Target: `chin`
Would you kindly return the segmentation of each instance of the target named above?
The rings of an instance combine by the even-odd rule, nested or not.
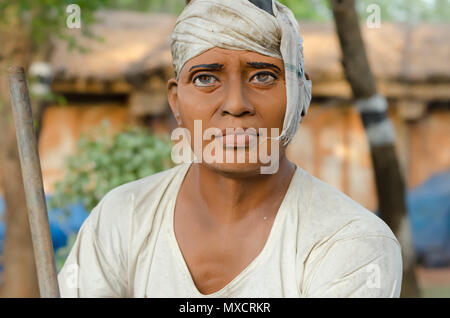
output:
[[[215,172],[227,177],[238,178],[249,177],[256,176],[261,174],[260,169],[263,164],[255,163],[207,163],[203,162],[202,164],[206,166]]]

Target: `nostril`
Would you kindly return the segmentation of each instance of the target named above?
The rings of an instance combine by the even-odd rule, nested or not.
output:
[[[237,117],[240,117],[251,114],[252,113],[248,110],[238,111],[232,111],[225,109],[222,112],[222,116],[229,115]]]

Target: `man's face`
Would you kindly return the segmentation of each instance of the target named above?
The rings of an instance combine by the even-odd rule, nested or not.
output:
[[[270,157],[275,145],[260,135],[260,128],[266,128],[268,137],[278,137],[271,132],[271,128],[277,128],[280,135],[282,129],[286,106],[286,96],[284,68],[282,59],[265,56],[255,52],[214,48],[187,61],[180,72],[178,81],[171,79],[168,83],[168,97],[171,108],[180,126],[188,129],[191,136],[191,147],[199,158],[199,154],[194,148],[194,139],[199,138],[194,128],[194,120],[201,120],[202,149],[212,142],[223,149],[223,159],[212,163],[202,162],[213,169],[224,174],[241,175],[252,175],[260,172],[259,168],[263,164],[260,159],[260,152],[255,151],[258,155],[257,161],[250,162],[250,152],[256,149],[256,144],[267,147],[267,153]],[[257,134],[248,133],[244,135],[227,133],[226,128],[241,128],[245,131],[249,128],[254,128]],[[217,132],[222,132],[223,137],[214,133],[210,140],[204,140],[203,135],[206,130],[214,127],[218,128]],[[279,155],[276,159],[285,155],[284,150],[277,141],[276,145]],[[238,152],[245,154],[245,163],[237,163]],[[234,163],[226,159],[234,156]]]

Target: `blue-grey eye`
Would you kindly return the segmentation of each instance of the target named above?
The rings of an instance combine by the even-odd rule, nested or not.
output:
[[[194,82],[193,80],[195,86],[206,87],[204,86],[209,86],[213,85],[216,81],[216,80],[215,76],[203,74],[205,75],[199,75],[194,78]]]
[[[268,72],[260,72],[253,76],[250,81],[254,83],[262,83],[264,84],[271,83],[276,80],[276,78],[272,73]]]

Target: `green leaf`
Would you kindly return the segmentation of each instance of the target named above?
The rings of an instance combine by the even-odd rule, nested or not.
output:
[[[144,129],[137,127],[127,127],[124,131],[111,135],[106,134],[110,123],[107,121],[103,121],[99,128],[83,133],[78,140],[76,153],[66,159],[66,175],[63,180],[55,184],[55,192],[49,203],[53,208],[58,207],[62,208],[81,199],[88,211],[92,210],[108,191],[120,185],[137,179],[142,178],[174,166],[171,160],[171,142],[169,136],[158,136],[150,134]]]

